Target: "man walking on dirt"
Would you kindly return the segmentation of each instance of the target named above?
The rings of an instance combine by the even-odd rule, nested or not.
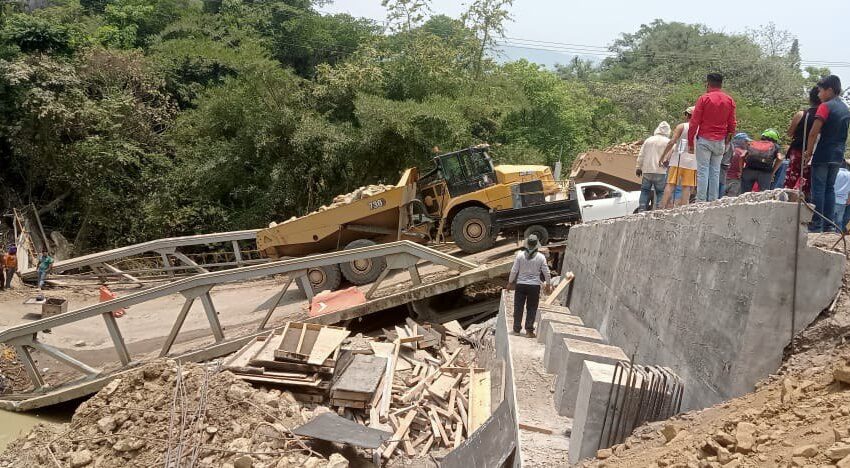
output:
[[[728,95],[722,91],[723,76],[718,73],[709,73],[707,77],[707,92],[698,99],[690,124],[688,134],[688,150],[696,155],[697,165],[697,201],[713,201],[719,197],[720,167],[723,156],[737,126],[735,101]]]
[[[642,177],[641,188],[641,193],[639,201],[639,211],[647,211],[651,195],[654,190],[653,206],[657,209],[660,205],[663,195],[667,177],[665,168],[659,163],[670,140],[670,126],[666,121],[662,121],[655,130],[654,135],[645,140],[642,146],[637,160],[635,172],[638,177]]]

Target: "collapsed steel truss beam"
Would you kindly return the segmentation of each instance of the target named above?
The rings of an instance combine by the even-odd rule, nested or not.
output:
[[[122,276],[126,274],[108,263],[146,253],[156,253],[162,257],[164,264],[163,270],[173,274],[173,269],[168,259],[170,253],[190,267],[200,272],[207,271],[202,267],[175,249],[182,247],[222,243],[228,243],[232,245],[235,260],[232,264],[236,266],[248,263],[242,257],[238,242],[242,240],[247,241],[255,241],[258,230],[245,230],[228,232],[158,239],[151,241],[55,262],[53,266],[53,272],[57,274],[77,269],[88,268],[93,270],[106,267],[112,274]],[[34,280],[37,276],[34,268],[19,272],[24,280]]]
[[[411,280],[415,286],[421,283],[416,267],[419,262],[429,262],[459,271],[464,271],[476,268],[475,264],[409,241],[400,241],[390,243],[242,267],[223,271],[202,273],[137,292],[115,299],[36,321],[8,328],[0,332],[0,341],[14,346],[37,392],[45,389],[44,379],[31,356],[31,350],[38,350],[90,377],[104,375],[100,371],[38,340],[38,333],[100,315],[104,318],[113,346],[123,367],[110,372],[117,372],[134,364],[121,333],[117,321],[111,316],[113,311],[175,294],[183,294],[185,301],[166,338],[160,356],[168,355],[195,300],[200,299],[215,343],[211,348],[225,343],[225,336],[210,292],[215,286],[288,273],[290,278],[286,283],[287,289],[293,278],[307,285],[308,300],[313,295],[306,276],[308,269],[373,258],[386,257],[387,267],[367,294],[371,296],[391,270],[406,270],[411,272]],[[277,295],[260,325],[260,330],[265,327],[285,292],[286,288]]]

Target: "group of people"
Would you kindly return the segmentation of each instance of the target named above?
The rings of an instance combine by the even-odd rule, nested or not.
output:
[[[0,255],[0,290],[7,289],[11,289],[14,276],[18,269],[17,246],[14,244],[10,244],[2,255]],[[37,265],[38,279],[38,288],[42,289],[48,275],[53,268],[54,259],[45,248],[38,259]]]
[[[795,113],[785,135],[790,141],[786,157],[781,148],[782,137],[777,130],[767,129],[755,140],[745,133],[737,133],[736,105],[734,99],[722,90],[723,75],[712,73],[707,76],[707,90],[694,105],[684,110],[684,121],[673,130],[667,122],[661,122],[651,137],[644,141],[636,164],[636,175],[642,178],[639,210],[647,211],[654,191],[656,208],[670,208],[690,203],[692,192],[696,201],[712,201],[724,196],[735,196],[752,191],[784,188],[802,190],[807,200],[815,206],[816,214],[808,227],[811,232],[845,230],[850,217],[850,209],[846,209],[850,187],[850,171],[844,157],[850,121],[850,112],[841,98],[841,81],[835,74],[822,78],[810,92],[808,109]]]

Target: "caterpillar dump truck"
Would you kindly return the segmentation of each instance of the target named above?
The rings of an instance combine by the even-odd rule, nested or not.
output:
[[[493,246],[499,231],[493,221],[493,212],[543,203],[563,192],[548,166],[502,165],[494,167],[486,144],[434,157],[434,168],[421,175],[416,167],[405,170],[398,183],[386,190],[279,224],[273,224],[257,233],[258,248],[270,258],[288,258],[343,249],[351,249],[397,240],[410,240],[421,243],[454,241],[461,250],[471,253],[483,251]],[[316,291],[337,289],[343,277],[356,286],[374,281],[387,264],[384,260],[372,259],[308,271],[308,277]]]

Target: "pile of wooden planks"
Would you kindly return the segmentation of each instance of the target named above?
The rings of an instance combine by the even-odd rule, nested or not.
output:
[[[491,376],[488,370],[476,366],[477,356],[474,347],[487,330],[480,328],[467,332],[455,321],[444,324],[421,324],[408,318],[403,326],[397,326],[378,337],[354,337],[361,342],[356,346],[346,339],[350,333],[342,328],[292,322],[286,325],[282,333],[269,335],[248,344],[225,363],[225,367],[246,380],[261,384],[278,384],[286,387],[302,400],[329,404],[341,415],[359,424],[390,432],[394,435],[378,451],[384,459],[414,459],[454,449],[487,420],[491,413]]]
[[[350,332],[346,329],[309,323],[289,322],[281,332],[259,337],[249,343],[224,363],[224,367],[246,381],[261,384],[274,384],[288,388],[295,396],[307,401],[322,402],[326,393],[329,389],[339,355],[341,345]]]

